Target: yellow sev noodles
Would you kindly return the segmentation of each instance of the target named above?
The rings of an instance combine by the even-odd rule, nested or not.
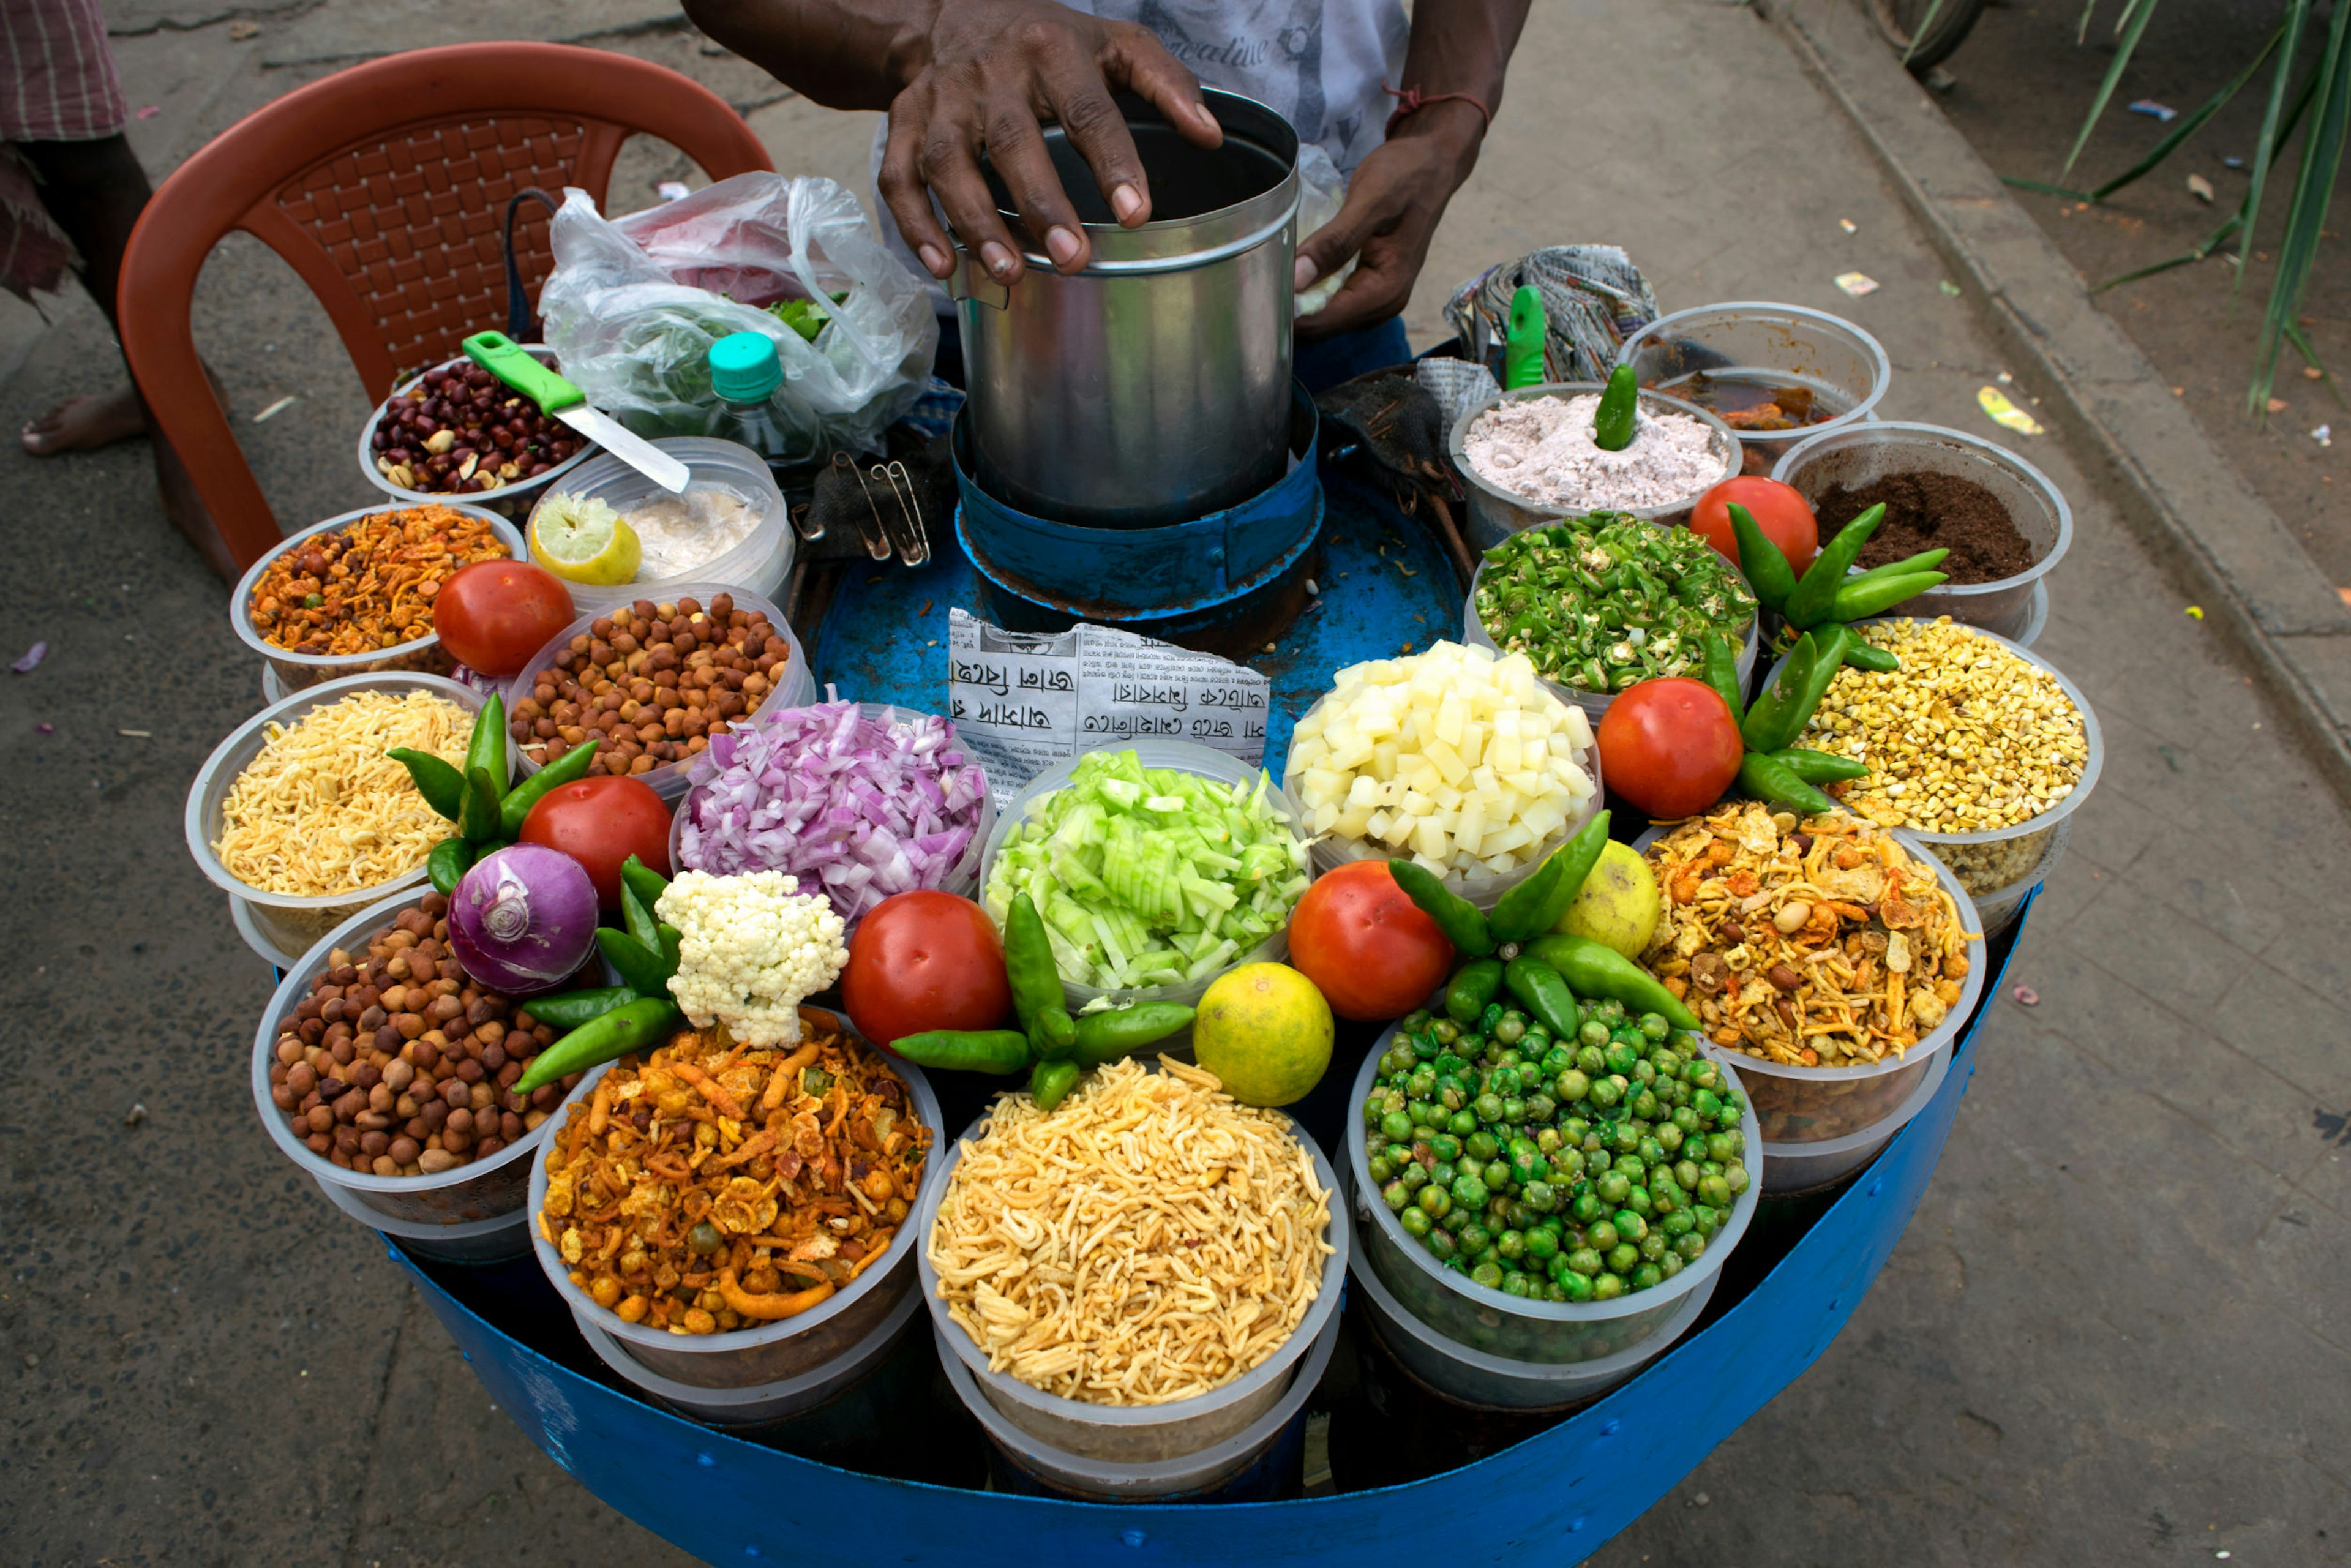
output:
[[[236,878],[263,891],[298,896],[320,896],[371,887],[397,878],[422,863],[434,844],[452,831],[451,824],[425,803],[403,766],[385,754],[402,746],[436,755],[455,766],[461,763],[473,716],[455,702],[430,692],[361,691],[310,712],[290,727],[270,724],[261,750],[234,781],[222,802],[222,828],[213,848],[221,863]]]
[[[1320,1292],[1332,1201],[1285,1116],[1233,1102],[1212,1073],[1162,1057],[1158,1073],[1131,1060],[1099,1070],[1052,1113],[1040,1114],[1028,1095],[999,1096],[977,1139],[964,1142],[927,1245],[950,1315],[987,1354],[990,1366],[1055,1396],[1106,1406],[1148,1406],[1206,1394],[1253,1370],[1291,1335]]]

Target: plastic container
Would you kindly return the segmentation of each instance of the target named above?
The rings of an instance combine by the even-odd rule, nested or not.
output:
[[[2032,648],[2045,627],[2050,611],[2050,594],[2045,578],[2032,585],[2031,604],[2023,628],[2012,640],[2022,648]]]
[[[527,517],[540,495],[602,448],[582,437],[582,448],[539,476],[506,484],[496,490],[454,496],[405,489],[392,484],[376,467],[373,437],[392,399],[387,399],[371,416],[360,432],[357,450],[359,467],[371,485],[405,504],[446,504],[459,500],[517,521]],[[394,390],[393,400],[403,395],[427,374],[471,365],[470,359],[462,355],[423,371]],[[525,350],[544,363],[556,364],[554,351],[541,344],[525,344]]]
[[[1057,1448],[1012,1423],[987,1397],[948,1337],[963,1332],[952,1324],[934,1324],[934,1339],[949,1383],[1004,1459],[1029,1479],[1059,1494],[1095,1502],[1174,1501],[1221,1488],[1249,1470],[1284,1439],[1321,1381],[1341,1333],[1341,1317],[1333,1312],[1314,1337],[1303,1361],[1276,1401],[1241,1429],[1196,1452],[1157,1461],[1126,1461],[1093,1458]]]
[[[1461,1346],[1507,1360],[1557,1364],[1597,1363],[1656,1343],[1652,1355],[1672,1343],[1667,1333],[1692,1292],[1710,1284],[1750,1223],[1760,1194],[1760,1171],[1734,1200],[1729,1217],[1698,1259],[1659,1285],[1604,1301],[1561,1303],[1516,1298],[1447,1269],[1405,1229],[1384,1202],[1358,1200],[1356,1207],[1362,1239],[1358,1275],[1374,1270],[1400,1309],[1425,1328]],[[1349,1179],[1367,1168],[1368,1150],[1361,1107],[1374,1089],[1380,1060],[1391,1048],[1399,1030],[1391,1024],[1365,1055],[1347,1103]],[[1757,1149],[1762,1138],[1750,1092],[1740,1124],[1747,1149]],[[1745,1090],[1740,1063],[1723,1073],[1731,1087]]]
[[[1613,704],[1614,694],[1593,693],[1569,686],[1538,674],[1541,684],[1556,696],[1583,710],[1594,729]],[[1486,648],[1500,655],[1500,646],[1489,633],[1477,611],[1477,595],[1488,564],[1481,559],[1464,604],[1464,641],[1467,645]],[[1760,652],[1761,609],[1749,622],[1736,660],[1737,677],[1744,691]],[[1746,580],[1736,567],[1729,568],[1742,583]],[[1701,673],[1693,671],[1690,678],[1704,679]]]
[[[1447,451],[1468,497],[1467,542],[1473,550],[1488,550],[1519,528],[1592,508],[1537,502],[1505,490],[1482,476],[1468,460],[1465,443],[1470,428],[1484,413],[1502,401],[1598,394],[1605,389],[1599,383],[1566,382],[1523,388],[1485,399],[1467,410],[1451,428]],[[1679,399],[1646,390],[1639,392],[1639,407],[1646,413],[1677,413],[1692,417],[1711,427],[1722,465],[1683,497],[1652,507],[1612,507],[1669,528],[1687,522],[1698,498],[1717,483],[1740,472],[1742,458],[1735,433],[1715,414]]]
[[[664,602],[692,591],[686,584],[724,584],[735,592],[773,601],[780,592],[795,559],[796,537],[789,524],[786,502],[766,462],[754,452],[734,442],[703,437],[670,437],[653,442],[653,446],[687,465],[690,490],[698,486],[729,490],[747,500],[760,515],[749,536],[734,547],[677,576],[608,587],[565,582],[576,611],[586,616],[642,598]],[[647,476],[607,452],[586,462],[538,498],[532,516],[551,494],[600,498],[621,513],[670,497]]]
[[[460,683],[437,675],[387,672],[343,677],[307,687],[261,711],[225,738],[200,767],[187,795],[183,829],[190,853],[205,877],[246,906],[254,930],[273,950],[264,956],[305,953],[331,927],[400,890],[423,887],[427,876],[423,862],[392,880],[346,893],[308,896],[272,893],[242,882],[221,862],[211,848],[222,827],[222,804],[231,786],[262,749],[268,724],[292,724],[308,713],[360,691],[428,691],[460,705],[470,716],[481,709],[482,696]]]
[[[1588,1361],[1557,1364],[1512,1360],[1471,1348],[1433,1330],[1408,1312],[1374,1270],[1359,1259],[1350,1276],[1350,1288],[1358,1291],[1382,1345],[1398,1364],[1436,1392],[1465,1404],[1494,1409],[1563,1413],[1585,1404],[1628,1379],[1679,1339],[1700,1317],[1720,1279],[1712,1272],[1682,1297],[1677,1310],[1652,1333],[1619,1352]],[[1351,1171],[1348,1178],[1358,1224],[1368,1224],[1367,1200]]]
[[[1938,1052],[1928,1071],[1919,1078],[1909,1095],[1889,1114],[1875,1124],[1833,1139],[1812,1142],[1762,1144],[1762,1191],[1769,1197],[1812,1191],[1840,1180],[1865,1165],[1929,1103],[1950,1071],[1951,1052]]]
[[[1116,1407],[1056,1396],[989,1367],[987,1354],[945,1311],[928,1244],[964,1141],[977,1139],[985,1113],[945,1151],[935,1179],[927,1175],[914,1225],[922,1291],[942,1348],[942,1362],[961,1367],[976,1386],[977,1400],[967,1396],[966,1404],[989,1404],[1017,1432],[1016,1439],[1093,1463],[1155,1466],[1196,1457],[1244,1433],[1280,1405],[1296,1370],[1339,1312],[1350,1251],[1350,1227],[1334,1171],[1310,1134],[1294,1122],[1290,1130],[1313,1163],[1317,1179],[1330,1195],[1329,1242],[1319,1292],[1290,1336],[1255,1368],[1207,1394],[1156,1405]]]
[[[2073,517],[2062,494],[2044,474],[2007,449],[1962,432],[1922,423],[1872,422],[1805,437],[1789,449],[1774,467],[1771,477],[1792,485],[1814,507],[1831,488],[1857,489],[1891,476],[1929,472],[1955,476],[1980,485],[1997,497],[2034,554],[2033,564],[2022,571],[1987,584],[1946,583],[1903,603],[1902,613],[1929,620],[1943,615],[2011,639],[2026,632],[2033,612],[2032,588],[2062,559],[2073,538]]]
[[[653,1403],[690,1419],[742,1436],[746,1431],[807,1414],[846,1392],[882,1364],[914,1322],[922,1304],[914,1291],[906,1291],[865,1337],[831,1359],[796,1375],[769,1383],[734,1388],[706,1388],[662,1376],[642,1364],[604,1330],[574,1310],[574,1323],[591,1351],[613,1372]]]
[[[1928,848],[1941,864],[1954,873],[1970,896],[2000,893],[2030,877],[2045,875],[2053,868],[2064,846],[2056,831],[2090,796],[2103,769],[2104,742],[2095,713],[2081,690],[2053,664],[2017,643],[1976,626],[1971,629],[2053,676],[2082,718],[2086,758],[2083,772],[2070,794],[2033,818],[2011,827],[1980,832],[1937,832],[1906,829],[1903,832]],[[1766,680],[1775,679],[1785,655],[1773,665]],[[1801,735],[1793,744],[1805,744]]]
[[[914,1287],[915,1275],[910,1261],[921,1229],[901,1227],[881,1264],[870,1266],[852,1284],[810,1310],[761,1327],[696,1336],[625,1322],[571,1283],[569,1268],[534,1220],[530,1231],[534,1253],[551,1284],[577,1320],[597,1328],[647,1371],[673,1382],[705,1389],[744,1389],[775,1385],[826,1367],[864,1343]],[[904,1084],[914,1117],[935,1136],[920,1185],[925,1193],[942,1179],[938,1164],[944,1135],[937,1100],[921,1069],[893,1057],[883,1058]],[[606,1064],[582,1079],[544,1125],[559,1127],[592,1097],[596,1084],[613,1064]],[[528,1213],[535,1218],[543,1212],[548,1188],[546,1161],[534,1158],[528,1173]],[[831,1014],[841,1031],[861,1040],[843,1016]]]
[[[785,681],[770,692],[763,707],[771,702],[788,707],[805,706],[814,700],[815,682],[804,650],[779,606],[758,595],[720,583],[699,581],[669,587],[656,604],[674,603],[678,599],[695,598],[706,609],[716,594],[730,594],[736,610],[762,612],[789,646],[789,669]],[[508,683],[503,698],[509,716],[534,690],[538,674],[551,667],[574,637],[587,632],[602,611],[577,618],[532,654],[517,677]],[[663,765],[636,777],[653,788],[662,800],[674,803],[685,792],[691,757]],[[515,777],[518,780],[537,773],[542,764],[517,747]]]
[[[247,569],[228,598],[229,618],[235,636],[265,662],[265,696],[268,695],[267,679],[274,674],[283,695],[341,677],[386,671],[411,671],[446,675],[455,660],[442,647],[437,632],[387,649],[343,654],[306,654],[274,647],[255,630],[247,612],[263,576],[276,560],[314,536],[340,529],[360,519],[413,505],[442,505],[488,523],[514,559],[528,559],[524,538],[507,518],[482,507],[438,497],[420,497],[401,503],[374,506],[340,514],[294,534]]]
[[[232,894],[228,898],[232,922],[239,936],[255,954],[262,958],[281,975],[298,962],[301,952],[280,947],[263,932],[254,916],[252,906]]]
[[[1534,873],[1547,857],[1580,831],[1605,804],[1605,791],[1601,758],[1594,737],[1580,764],[1593,779],[1593,791],[1556,832],[1520,853],[1526,857],[1509,873],[1494,873],[1480,870],[1473,873],[1447,873],[1440,879],[1446,886],[1484,911],[1490,911],[1505,893]],[[1317,877],[1353,861],[1405,858],[1371,841],[1326,834],[1313,840],[1311,852]],[[1309,716],[1319,710],[1327,695],[1308,710]],[[1586,727],[1597,727],[1588,716]],[[1296,773],[1286,774],[1285,786]],[[1301,811],[1301,822],[1311,821]],[[1580,705],[1567,703],[1569,707],[1580,710]]]
[[[1286,923],[1262,944],[1219,969],[1198,979],[1172,986],[1105,990],[1062,978],[1067,1009],[1073,1014],[1097,998],[1106,998],[1112,1007],[1144,1001],[1196,1005],[1213,981],[1246,964],[1284,961],[1289,952]],[[1093,748],[1107,751],[1134,750],[1143,767],[1179,770],[1228,784],[1254,785],[1261,770],[1214,748],[1175,739],[1142,737],[1120,745]],[[1037,775],[1012,798],[991,827],[980,868],[979,885],[983,895],[1000,850],[1015,827],[1026,820],[1031,803],[1068,784],[1075,771],[1077,758]],[[1306,813],[1284,789],[1269,786],[1267,800],[1274,810],[1287,814],[1293,838],[1305,840]],[[1155,1048],[1187,1056],[1192,1034],[1188,1026]]]
[[[1875,1127],[1896,1112],[1963,1033],[1980,1001],[1988,973],[1986,945],[1974,903],[1953,872],[1916,835],[1898,830],[1887,830],[1918,861],[1934,868],[1942,888],[1953,897],[1962,932],[1969,934],[1969,971],[1962,979],[1960,999],[1949,1009],[1944,1023],[1903,1053],[1862,1066],[1809,1067],[1767,1061],[1707,1040],[1704,1049],[1712,1060],[1733,1066],[1742,1076],[1761,1130],[1755,1140],[1778,1145],[1822,1143]],[[1642,853],[1678,823],[1654,825],[1635,841],[1634,849]]]
[[[2006,885],[1975,898],[1976,908],[1987,942],[2004,932],[2013,924],[2028,894],[2040,886],[2062,858],[2070,835],[2071,819],[2060,821],[2045,838],[2041,856],[2029,870]]]
[[[486,1160],[476,1159],[437,1175],[384,1176],[340,1168],[312,1151],[294,1134],[287,1115],[272,1101],[269,1075],[281,1019],[291,1015],[337,948],[359,948],[423,895],[418,888],[374,903],[329,931],[287,971],[256,1025],[250,1082],[256,1108],[266,1133],[284,1154],[321,1186],[340,1190],[354,1203],[397,1222],[451,1227],[512,1215],[523,1207],[531,1159],[554,1115]]]
[[[1890,384],[1892,367],[1882,344],[1857,325],[1831,314],[1797,306],[1766,302],[1730,302],[1690,308],[1661,317],[1629,338],[1619,348],[1616,363],[1632,365],[1641,384],[1677,393],[1700,371],[1718,382],[1770,387],[1800,386],[1813,390],[1817,402],[1834,411],[1832,418],[1785,432],[1747,431],[1732,427],[1742,449],[1745,473],[1764,475],[1789,447],[1811,436],[1866,422]]]
[[[443,1224],[396,1219],[367,1206],[347,1189],[319,1177],[317,1185],[332,1205],[359,1224],[400,1242],[406,1251],[434,1261],[470,1265],[496,1264],[520,1259],[530,1250],[524,1213],[519,1207],[510,1213],[477,1220]]]
[[[991,794],[983,791],[973,837],[963,856],[943,882],[936,883],[938,890],[966,897],[974,897],[979,885],[979,873],[997,821]],[[694,790],[713,769],[705,767],[698,775],[695,767],[709,756],[706,750],[688,764],[688,786],[680,795],[678,808],[673,814],[669,834],[668,853],[673,873],[689,869],[681,857],[685,805],[692,800]],[[861,716],[890,725],[929,716],[890,705],[857,704]],[[850,923],[850,931],[854,932],[855,922]]]

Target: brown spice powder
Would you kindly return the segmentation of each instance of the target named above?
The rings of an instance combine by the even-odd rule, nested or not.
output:
[[[1900,560],[1928,549],[1949,549],[1951,552],[1939,568],[1956,584],[1978,584],[1998,580],[2027,570],[2038,557],[2018,530],[2005,505],[1985,486],[1958,476],[1931,472],[1886,476],[1859,488],[1833,487],[1822,498],[1815,511],[1823,543],[1863,511],[1883,502],[1887,515],[1862,550],[1858,564],[1865,570]]]

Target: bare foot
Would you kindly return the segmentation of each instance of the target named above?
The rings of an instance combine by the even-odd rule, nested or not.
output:
[[[20,436],[26,451],[35,455],[52,455],[68,452],[93,450],[142,434],[147,426],[136,391],[127,385],[107,394],[83,394],[71,397],[25,425]]]

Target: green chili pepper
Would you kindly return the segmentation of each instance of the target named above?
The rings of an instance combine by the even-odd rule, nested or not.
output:
[[[659,923],[656,927],[664,982],[677,973],[680,967],[682,952],[682,933],[675,927],[666,923]]]
[[[1531,944],[1528,952],[1509,963],[1504,971],[1504,982],[1509,989],[1558,1040],[1572,1040],[1580,1027],[1581,1014],[1572,986],[1556,968],[1531,954],[1552,937],[1542,937]]]
[[[1016,894],[1007,915],[1004,934],[1006,967],[1017,1014],[1026,1033],[1042,1049],[1050,1046],[1056,1054],[1069,1050],[1075,1042],[1074,1024],[1064,1006],[1062,985],[1041,918],[1028,893]]]
[[[453,894],[460,881],[475,858],[474,848],[461,834],[454,834],[434,845],[427,859],[428,878],[434,889],[445,896]]]
[[[1880,614],[1895,606],[1947,580],[1949,575],[1938,571],[1920,571],[1886,578],[1844,583],[1836,591],[1829,614],[1838,621],[1858,621]]]
[[[1746,706],[1736,667],[1737,654],[1727,639],[1717,633],[1708,632],[1704,639],[1705,662],[1704,670],[1706,683],[1724,700],[1735,724],[1743,721]]]
[[[621,872],[624,884],[634,892],[648,912],[656,910],[660,898],[668,889],[669,880],[654,872],[632,852],[623,862]]]
[[[1810,633],[1814,643],[1814,661],[1802,689],[1798,692],[1782,746],[1792,743],[1802,733],[1841,668],[1845,654],[1858,640],[1844,624],[1832,620]]]
[[[1536,925],[1531,936],[1549,931],[1556,926],[1598,862],[1608,842],[1610,812],[1603,809],[1551,858],[1562,868],[1543,904],[1535,914]]]
[[[663,957],[658,949],[624,932],[600,926],[594,933],[601,950],[625,984],[645,997],[666,997],[668,990]]]
[[[1415,862],[1395,859],[1387,862],[1391,876],[1415,904],[1429,915],[1460,955],[1469,957],[1481,957],[1492,953],[1496,945],[1490,934],[1485,915],[1460,896],[1445,888],[1437,877]]]
[[[1809,631],[1801,637],[1777,674],[1750,708],[1741,726],[1741,734],[1750,751],[1768,752],[1789,743],[1802,725],[1796,707],[1810,683],[1818,662],[1817,645]]]
[[[543,1086],[657,1043],[684,1020],[680,1009],[665,998],[645,997],[612,1009],[563,1036],[538,1055],[514,1087],[513,1092],[526,1095]]]
[[[625,985],[581,989],[531,998],[522,1003],[522,1008],[535,1021],[560,1030],[573,1030],[581,1028],[618,1008],[642,998],[639,993]]]
[[[1791,747],[1769,753],[1770,759],[1783,767],[1803,782],[1816,785],[1861,778],[1868,772],[1867,765],[1856,759],[1813,749]]]
[[[1701,1021],[1659,981],[1635,963],[1601,943],[1585,937],[1556,934],[1538,939],[1530,948],[1536,960],[1553,967],[1580,996],[1614,999],[1633,1009],[1661,1014],[1672,1029],[1699,1030]]]
[[[1904,559],[1879,566],[1846,580],[1846,587],[1856,582],[1938,569],[1950,552],[1948,548],[1923,551]]]
[[[1029,1087],[1032,1099],[1040,1112],[1050,1112],[1057,1107],[1077,1082],[1081,1071],[1075,1062],[1067,1061],[1038,1061],[1031,1072]]]
[[[1551,894],[1568,868],[1563,847],[1544,860],[1534,871],[1503,893],[1488,918],[1489,933],[1499,946],[1520,942],[1545,928],[1540,922],[1541,913],[1550,901]]]
[[[658,953],[660,942],[655,920],[632,888],[624,882],[622,891],[622,914],[627,933],[650,951]]]
[[[387,756],[403,764],[423,798],[435,812],[455,823],[460,819],[465,789],[465,779],[457,769],[437,756],[406,747],[390,749]]]
[[[1504,966],[1499,960],[1489,957],[1473,960],[1454,974],[1445,994],[1445,1011],[1458,1023],[1468,1025],[1477,1022],[1489,1004],[1494,1000],[1502,984]]]
[[[1104,1065],[1159,1041],[1192,1024],[1196,1014],[1193,1008],[1185,1004],[1147,1002],[1078,1015],[1075,1019],[1075,1061],[1085,1067]]]
[[[487,768],[472,767],[466,772],[467,789],[461,806],[459,831],[465,838],[477,843],[498,836],[500,829],[499,797],[493,776]]]
[[[1808,815],[1823,814],[1836,810],[1836,802],[1771,755],[1750,750],[1742,759],[1738,777],[1739,787],[1754,798]]]
[[[1621,451],[1630,444],[1635,434],[1638,390],[1636,374],[1630,364],[1620,364],[1612,371],[1595,414],[1593,431],[1594,444],[1604,451]]]
[[[1740,563],[1760,602],[1775,612],[1780,612],[1797,582],[1791,564],[1780,548],[1764,534],[1750,510],[1739,503],[1730,503],[1727,507],[1736,538]]]
[[[1861,513],[1844,528],[1827,546],[1822,548],[1805,573],[1789,595],[1782,612],[1785,619],[1798,629],[1808,629],[1829,616],[1837,592],[1844,582],[1847,571],[1885,516],[1886,507],[1881,503]]]
[[[503,698],[495,692],[486,697],[471,731],[461,771],[469,780],[477,768],[489,773],[493,807],[503,797],[507,787],[507,739]]]
[[[928,1069],[1010,1074],[1030,1065],[1031,1052],[1028,1037],[1018,1030],[1002,1030],[980,1031],[933,1030],[903,1037],[889,1043],[888,1049],[916,1065]]]
[[[518,838],[524,821],[533,806],[553,789],[584,777],[592,764],[598,748],[591,745],[583,745],[568,750],[563,756],[506,792],[501,801],[499,810],[501,831],[507,838]]]
[[[1875,673],[1896,673],[1901,667],[1898,658],[1890,651],[1879,648],[1865,641],[1856,633],[1844,652],[1844,664],[1860,671]]]

